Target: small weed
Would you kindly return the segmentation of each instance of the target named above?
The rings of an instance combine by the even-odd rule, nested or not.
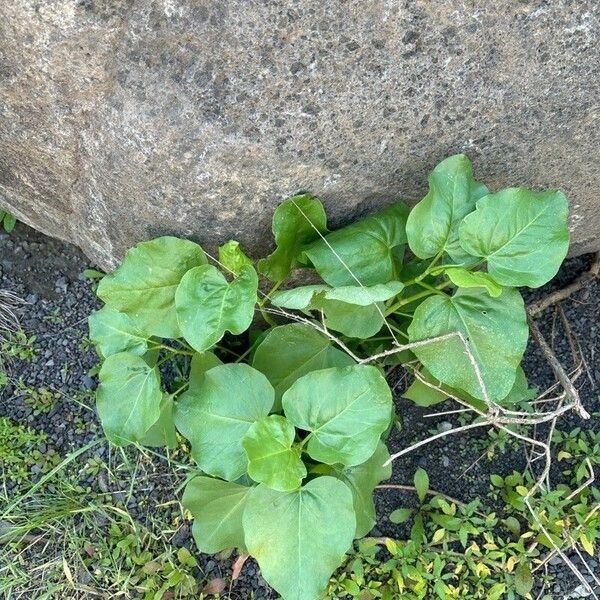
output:
[[[0,225],[7,233],[11,233],[16,225],[17,221],[16,217],[7,211],[0,208]]]
[[[14,358],[24,361],[30,360],[36,355],[37,351],[34,345],[37,338],[35,335],[29,336],[21,330],[15,332],[0,345],[0,356],[8,360]]]
[[[56,307],[48,314],[43,316],[43,320],[49,322],[53,324],[59,324],[63,321],[62,317],[60,313],[60,307]]]
[[[16,395],[20,396],[24,396],[24,404],[32,408],[34,417],[47,413],[61,396],[60,392],[56,392],[46,389],[48,388],[40,388],[36,389],[25,385],[21,379],[17,382],[16,389]]]
[[[0,467],[4,480],[19,484],[30,479],[33,466],[38,473],[47,472],[61,460],[55,451],[45,448],[46,440],[46,435],[31,428],[12,422],[8,417],[0,417]]]

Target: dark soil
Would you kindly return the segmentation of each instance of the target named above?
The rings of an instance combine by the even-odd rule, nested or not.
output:
[[[22,393],[12,385],[0,390],[0,414],[48,433],[47,444],[63,457],[100,436],[101,431],[93,409],[93,390],[96,382],[88,373],[98,362],[94,349],[85,344],[87,333],[87,317],[99,304],[89,282],[82,274],[90,263],[76,248],[46,237],[20,224],[11,235],[0,234],[0,288],[11,290],[29,303],[22,312],[22,326],[27,333],[36,335],[37,354],[30,360],[12,362],[12,375],[32,388],[46,388],[61,394],[50,410],[37,415],[32,407],[24,402]],[[525,466],[525,455],[521,446],[500,454],[492,461],[483,456],[486,433],[450,436],[395,461],[392,482],[411,484],[414,471],[420,465],[428,471],[432,488],[465,501],[487,495],[490,473],[508,474]],[[600,331],[598,323],[600,284],[595,281],[562,303],[567,318],[589,368],[577,384],[588,412],[599,411],[600,365],[596,357],[600,352]],[[132,450],[132,461],[141,466],[135,476],[147,478],[127,499],[126,509],[137,519],[148,520],[150,513],[156,519],[158,505],[171,499],[186,473],[181,471],[174,475],[160,459],[140,462]],[[390,445],[391,452],[429,435],[432,429],[450,427],[457,422],[450,417],[422,418],[440,408],[422,409],[399,397],[407,381],[398,371],[390,377],[397,396],[397,407],[402,427],[391,434]],[[91,455],[107,461],[111,452],[106,444],[100,444],[76,460],[81,485],[93,493],[113,493],[115,502],[123,500],[123,491],[129,484],[125,475],[107,479],[82,468]],[[196,554],[187,523],[170,536],[171,544],[188,547],[198,559],[200,576],[206,579],[229,576],[234,557],[222,558]],[[374,535],[396,535],[402,532],[386,518],[392,509],[414,503],[414,494],[389,490],[377,491],[378,522]],[[537,322],[562,362],[568,367],[574,366],[571,351],[557,312],[550,308],[537,318]],[[248,561],[231,588],[231,598],[276,598],[260,576],[254,562]],[[592,257],[588,255],[566,261],[559,274],[550,284],[526,294],[526,302],[530,303],[567,284],[588,268]],[[535,346],[530,343],[523,366],[531,384],[542,390],[554,383],[554,376]],[[553,592],[556,598],[566,597],[577,585],[570,573],[561,563],[550,566],[556,576]],[[600,420],[596,417],[586,424],[571,413],[560,421],[559,428],[567,432],[578,426],[599,428]],[[59,546],[45,548],[44,553],[61,552]],[[32,549],[31,561],[45,560]],[[11,482],[4,482],[10,491]]]

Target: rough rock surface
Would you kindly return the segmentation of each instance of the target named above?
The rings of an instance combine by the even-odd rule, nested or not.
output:
[[[511,184],[564,188],[570,199],[574,254],[600,246],[599,147],[600,42],[597,0],[508,2],[424,0],[273,1],[241,0],[21,0],[0,2],[0,204],[40,230],[76,243],[103,267],[111,266],[134,241],[168,232],[194,237],[210,246],[235,236],[254,252],[265,247],[273,207],[288,194],[307,189],[324,198],[336,225],[398,197],[413,201],[424,195],[427,171],[448,154],[465,151],[474,160],[476,174],[494,188]]]

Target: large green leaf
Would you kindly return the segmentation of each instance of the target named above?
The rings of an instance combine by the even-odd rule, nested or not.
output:
[[[317,241],[305,248],[305,253],[321,277],[331,286],[354,286],[360,284],[370,286],[387,283],[397,278],[399,267],[399,256],[406,241],[405,225],[409,210],[403,203],[397,202],[377,212],[358,222],[328,234],[325,238]]]
[[[375,451],[381,435],[389,426],[392,409],[392,395],[387,383],[376,366],[354,365],[341,368],[331,368],[309,373],[297,380],[283,395],[282,404],[286,416],[296,427],[311,432],[306,451],[313,459],[328,464],[340,463],[349,466],[361,464],[371,457]]]
[[[345,468],[339,465],[334,465],[333,470],[336,476],[346,483],[352,492],[354,508],[356,516],[356,528],[355,537],[360,538],[368,534],[374,526],[376,522],[375,506],[373,496],[374,489],[381,482],[390,478],[392,474],[392,465],[383,466],[390,457],[388,450],[380,441],[375,452],[366,462],[353,467]]]
[[[158,370],[149,366],[142,358],[128,353],[119,353],[110,356],[105,360],[99,374],[100,383],[96,393],[97,408],[107,439],[118,445],[127,445],[141,440],[160,416],[160,405],[162,398]]]
[[[211,265],[203,265],[190,270],[182,279],[175,296],[177,316],[183,335],[195,350],[202,352],[210,348],[220,340],[226,331],[238,335],[245,331],[252,322],[257,295],[258,277],[252,266],[242,266],[239,275],[229,283],[217,268]]]
[[[242,523],[242,516],[248,497],[254,488],[203,476],[193,478],[187,485],[182,500],[183,506],[192,513],[194,518],[192,533],[196,543],[200,551],[211,554],[235,547],[245,552],[244,533]]]
[[[191,359],[189,379],[189,391],[196,391],[202,384],[204,380],[204,376],[206,372],[216,366],[223,364],[221,360],[213,353],[206,351],[208,352],[195,353]]]
[[[99,283],[97,294],[109,307],[129,315],[141,331],[148,335],[155,335],[160,337],[175,338],[181,336],[175,309],[175,292],[184,274],[190,269],[206,263],[207,259],[201,247],[190,241],[173,237],[166,236],[139,243],[128,251],[120,267],[103,278]]]
[[[141,445],[151,447],[160,447],[177,448],[177,443],[173,414],[174,404],[172,396],[164,393],[160,403],[160,413],[158,419],[149,429],[139,441]]]
[[[290,309],[301,310],[308,312],[312,310],[322,310],[325,316],[326,324],[328,328],[341,333],[349,337],[364,339],[374,336],[384,325],[384,307],[382,302],[396,296],[404,287],[401,282],[391,281],[391,282],[368,287],[354,286],[343,286],[336,288],[332,288],[322,285],[312,285],[299,287],[275,293],[271,298],[272,304]]]
[[[274,212],[272,228],[277,248],[270,256],[259,261],[258,266],[260,272],[273,282],[281,281],[285,279],[292,268],[296,266],[302,247],[316,239],[327,231],[326,225],[327,221],[325,211],[320,200],[308,194],[302,194],[285,200]]]
[[[192,456],[203,471],[210,475],[232,481],[238,479],[246,472],[247,458],[242,446],[242,438],[254,422],[269,413],[274,401],[274,392],[272,386],[262,373],[243,363],[233,363],[217,366],[205,372],[202,385],[183,394],[176,403],[175,412],[175,423],[177,428],[191,443]]]
[[[452,258],[461,263],[464,253],[458,242],[458,227],[460,222],[466,215],[474,210],[476,201],[488,193],[486,186],[474,180],[470,160],[464,155],[460,154],[449,157],[437,165],[429,176],[429,192],[412,210],[407,220],[406,229],[409,245],[414,254],[423,259],[432,257],[443,251],[447,252]]]
[[[271,301],[274,305],[290,309],[301,310],[306,310],[316,306],[316,299],[320,298],[342,302],[359,306],[367,306],[393,298],[403,290],[404,284],[398,281],[391,281],[385,284],[379,284],[372,286],[343,286],[332,288],[325,285],[312,285],[302,286],[276,292],[271,297]]]
[[[352,495],[348,487],[338,479],[324,476],[314,479],[298,490],[283,492],[276,491],[262,484],[255,488],[247,502],[243,517],[246,546],[250,554],[257,560],[264,578],[285,600],[315,600],[323,591],[333,571],[342,563],[345,553],[350,549],[356,528]]]
[[[508,188],[477,201],[477,210],[464,219],[460,227],[460,245],[470,254],[487,261],[489,274],[499,283],[508,286],[520,286],[539,287],[551,279],[557,272],[568,251],[569,235],[567,224],[568,205],[564,194],[558,191],[535,192],[522,188]]]
[[[129,316],[106,306],[93,313],[88,319],[90,338],[95,345],[99,354],[104,357],[121,352],[128,352],[135,355],[143,356],[148,351],[148,336],[144,335]]]
[[[467,339],[472,353],[479,366],[490,397],[496,400],[506,397],[514,383],[517,369],[525,349],[528,336],[528,329],[523,301],[518,291],[506,287],[498,298],[490,297],[485,290],[476,288],[457,289],[454,296],[439,295],[431,296],[418,306],[408,332],[411,342],[435,337],[454,332],[461,332]],[[483,399],[483,394],[462,342],[456,337],[444,341],[427,344],[413,349],[414,353],[435,378],[455,388],[460,388],[476,398]]]
[[[275,410],[279,409],[282,395],[296,380],[309,372],[330,367],[341,367],[354,364],[354,360],[345,353],[333,346],[333,342],[309,325],[303,324],[288,324],[272,328],[257,348],[253,360],[253,366],[266,375],[275,390],[276,403]]]
[[[300,457],[300,450],[294,446],[295,436],[295,430],[292,424],[284,417],[277,415],[272,415],[260,419],[251,425],[241,442],[248,458],[248,474],[255,481],[263,483],[276,490],[285,491],[296,489],[301,485],[303,479],[307,474],[306,469]]]
[[[245,266],[253,266],[253,261],[243,252],[238,241],[230,240],[218,248],[219,262],[222,267],[236,275],[238,275]]]

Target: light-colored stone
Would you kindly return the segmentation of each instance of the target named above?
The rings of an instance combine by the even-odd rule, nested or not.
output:
[[[509,185],[562,188],[570,197],[574,253],[600,247],[599,76],[598,1],[592,0],[521,1],[375,0],[0,0],[0,204],[40,230],[77,243],[103,267],[109,267],[136,241],[168,232],[193,237],[211,247],[233,236],[254,252],[265,249],[273,208],[286,196],[305,189],[322,196],[336,226],[397,197],[415,201],[425,193],[427,171],[448,154],[465,151],[474,160],[476,175],[494,188]]]

